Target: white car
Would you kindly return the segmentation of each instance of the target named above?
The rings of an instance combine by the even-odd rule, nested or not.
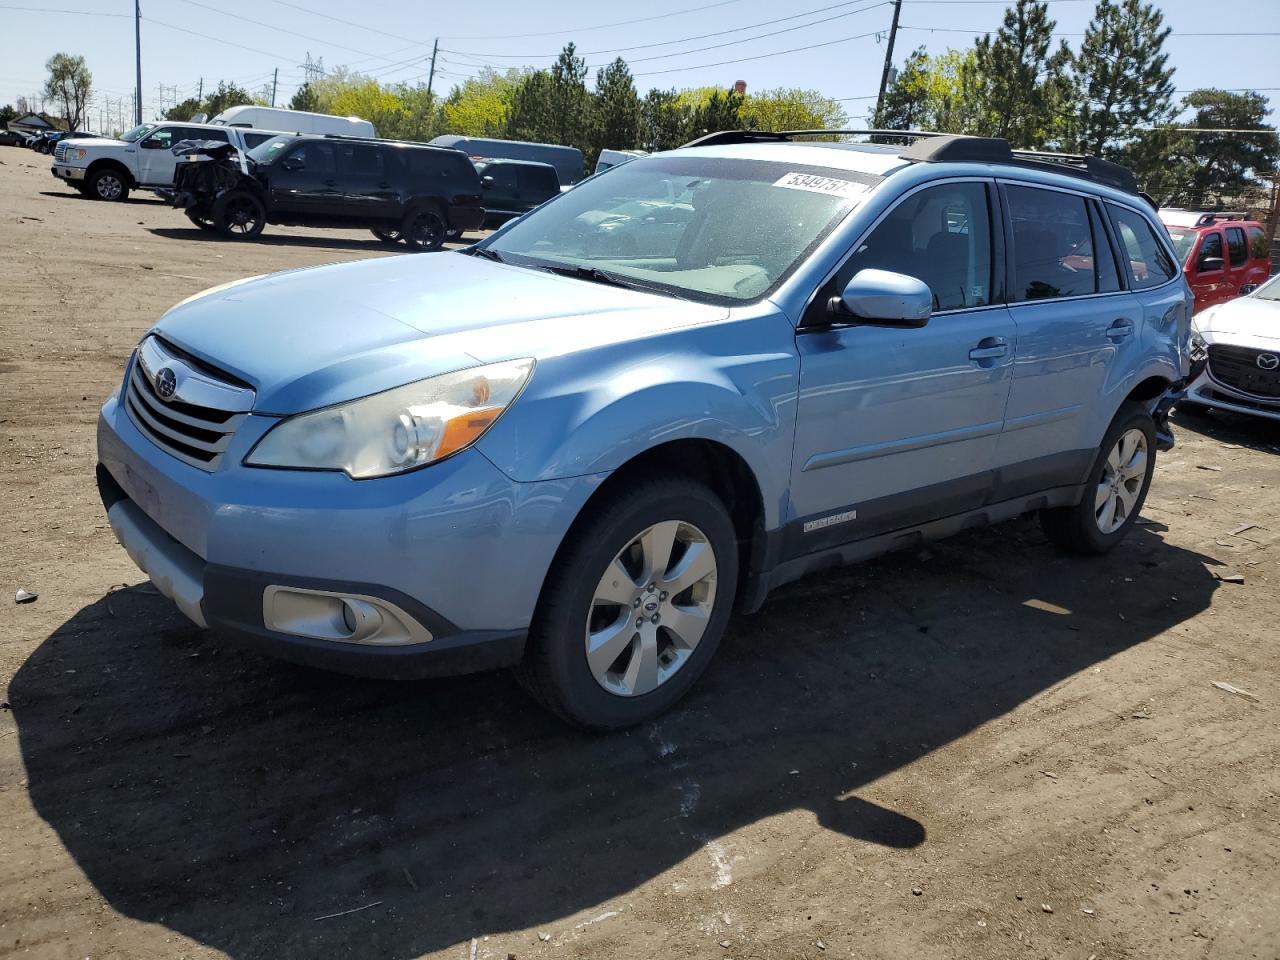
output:
[[[1192,381],[1183,404],[1228,410],[1280,420],[1280,275],[1276,275],[1249,294],[1205,310],[1193,318],[1191,339]]]

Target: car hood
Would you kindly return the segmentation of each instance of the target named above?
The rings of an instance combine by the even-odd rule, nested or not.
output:
[[[520,268],[457,253],[390,257],[297,270],[218,287],[173,307],[152,329],[172,344],[249,383],[257,390],[255,413],[290,414],[352,399],[449,371],[505,359],[528,357],[539,359],[723,319],[727,309]]]
[[[1280,301],[1262,299],[1255,297],[1243,297],[1206,310],[1194,317],[1192,324],[1195,331],[1216,341],[1228,340],[1233,343],[1244,346],[1274,347],[1280,339]]]
[[[102,146],[119,146],[126,145],[125,141],[111,138],[91,137],[85,137],[81,138],[66,138],[58,142],[61,143],[74,144],[79,147]]]

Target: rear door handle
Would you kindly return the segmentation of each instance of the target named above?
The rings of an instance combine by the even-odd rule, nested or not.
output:
[[[1117,343],[1131,336],[1133,332],[1133,327],[1131,322],[1125,319],[1121,318],[1115,320],[1112,325],[1108,328],[1106,335],[1111,341]]]
[[[983,360],[1003,357],[1008,354],[1008,344],[1004,338],[996,337],[987,337],[980,341],[978,345],[971,349],[968,354],[970,360]]]

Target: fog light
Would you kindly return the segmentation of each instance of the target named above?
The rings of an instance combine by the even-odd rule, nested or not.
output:
[[[381,598],[276,585],[265,588],[263,595],[263,624],[269,630],[300,637],[330,641],[385,646],[427,642],[433,638],[428,629],[398,606]]]

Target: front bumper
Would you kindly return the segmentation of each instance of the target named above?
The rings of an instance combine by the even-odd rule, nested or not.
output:
[[[1212,378],[1206,365],[1187,389],[1185,395],[1186,401],[1208,407],[1252,415],[1280,421],[1280,400],[1268,400],[1250,395],[1220,383]]]
[[[51,166],[51,173],[58,178],[67,181],[75,181],[79,182],[85,179],[87,172],[86,168],[70,166],[63,164],[56,163]]]
[[[98,422],[98,484],[110,521],[125,549],[187,616],[230,640],[286,659],[353,674],[383,676],[451,675],[517,662],[546,572],[570,523],[599,481],[598,477],[516,484],[473,449],[415,473],[372,481],[352,481],[340,474],[246,468],[239,464],[245,452],[275,422],[273,418],[248,416],[218,468],[207,472],[177,460],[141,433],[114,396],[104,406]],[[394,642],[349,642],[341,626],[347,597],[357,609],[375,608],[405,628]],[[271,598],[281,591],[297,599],[338,597],[320,628],[278,629]]]

